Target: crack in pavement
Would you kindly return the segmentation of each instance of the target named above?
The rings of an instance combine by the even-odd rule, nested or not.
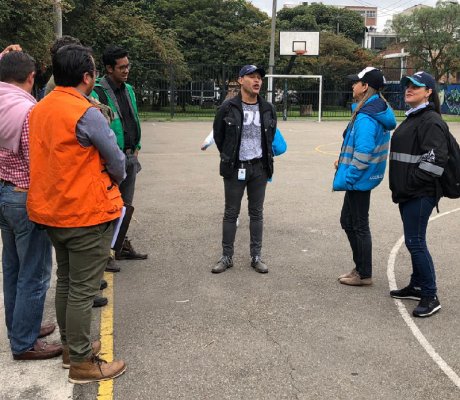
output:
[[[261,330],[265,333],[266,337],[278,347],[280,355],[285,356],[285,362],[289,369],[289,374],[291,382],[291,385],[297,393],[293,393],[296,400],[299,400],[299,394],[302,394],[302,392],[296,385],[296,380],[294,376],[295,367],[293,365],[291,360],[291,356],[289,353],[285,354],[280,343],[270,334],[268,330],[263,327],[256,326],[254,322],[249,319],[245,319],[253,329],[257,331]]]

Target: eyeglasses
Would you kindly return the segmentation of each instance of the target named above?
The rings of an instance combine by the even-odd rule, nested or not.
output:
[[[121,65],[114,67],[117,69],[123,72],[124,71],[130,70],[131,66],[131,64],[124,64],[126,65]]]

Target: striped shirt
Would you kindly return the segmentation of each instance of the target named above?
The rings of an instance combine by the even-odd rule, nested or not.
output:
[[[25,119],[22,130],[20,139],[19,150],[17,154],[10,150],[0,147],[0,179],[10,182],[16,186],[23,189],[29,189],[30,178],[29,159],[29,119],[30,111]]]

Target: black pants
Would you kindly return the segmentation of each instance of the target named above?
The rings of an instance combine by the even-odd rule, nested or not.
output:
[[[225,210],[223,220],[223,236],[222,243],[224,256],[232,257],[234,252],[234,242],[237,228],[236,221],[239,215],[241,206],[241,201],[246,187],[247,188],[248,206],[248,211],[250,219],[250,254],[252,257],[261,255],[263,231],[263,208],[267,178],[267,173],[263,166],[262,161],[255,164],[242,164],[246,171],[246,179],[243,181],[238,180],[238,170],[236,169],[231,178],[224,178],[225,198]],[[241,167],[240,163],[237,167]]]
[[[131,153],[126,155],[126,177],[120,185],[119,188],[124,203],[132,205],[134,196],[136,179],[137,173],[141,171],[141,166],[138,160],[138,157]]]
[[[343,204],[340,221],[342,227],[346,232],[353,254],[353,258],[357,271],[362,279],[372,277],[372,242],[369,223],[370,191],[346,191]]]

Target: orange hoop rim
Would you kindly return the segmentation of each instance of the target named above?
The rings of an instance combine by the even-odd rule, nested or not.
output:
[[[300,56],[305,54],[308,52],[305,50],[298,49],[298,50],[293,51],[297,54],[296,55]]]

